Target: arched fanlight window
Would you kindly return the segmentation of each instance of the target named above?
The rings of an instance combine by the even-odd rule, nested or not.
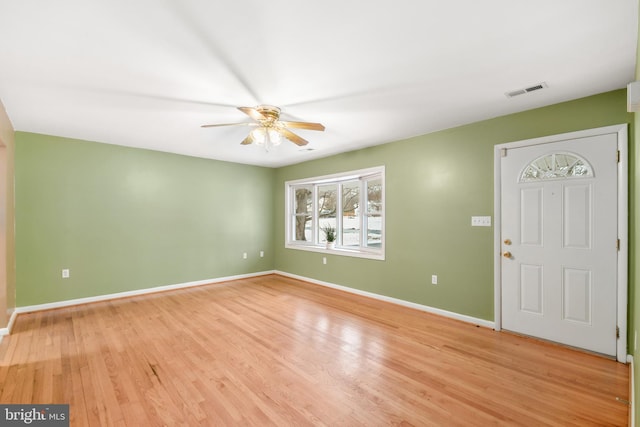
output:
[[[583,158],[572,153],[560,152],[542,156],[536,159],[524,168],[520,176],[519,182],[528,182],[542,180],[564,179],[571,178],[588,178],[594,176],[593,170],[590,164]]]

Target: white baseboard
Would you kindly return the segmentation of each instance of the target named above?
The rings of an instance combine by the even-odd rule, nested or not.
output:
[[[266,275],[275,273],[275,271],[267,271],[261,272],[210,279],[201,280],[177,284],[160,286],[156,287],[142,289],[89,297],[49,303],[28,306],[16,307],[14,314],[34,312],[90,303],[142,295],[179,289],[205,285]]]
[[[495,326],[495,322],[469,316],[424,305],[370,292],[360,290],[344,286],[305,277],[281,271],[275,271],[276,274],[308,282],[319,285],[336,289],[371,298],[431,313],[477,325],[493,329]]]
[[[14,324],[18,313],[14,310],[11,311],[11,313],[7,327],[3,328],[0,328],[0,343],[2,342],[2,338],[5,336],[10,334],[12,330]]]
[[[18,314],[15,309],[13,309],[8,323],[7,330],[8,334],[10,334],[11,333],[16,320]]]

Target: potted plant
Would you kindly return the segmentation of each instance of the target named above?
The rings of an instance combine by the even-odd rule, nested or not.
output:
[[[336,233],[336,228],[330,225],[326,225],[321,228],[322,232],[323,231],[326,241],[326,248],[328,249],[332,249],[335,247]]]

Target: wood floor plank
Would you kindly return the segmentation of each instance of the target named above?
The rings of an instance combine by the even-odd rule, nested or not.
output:
[[[0,344],[0,403],[70,403],[72,426],[199,426],[269,425],[358,426],[399,425],[432,426],[481,425],[624,426],[628,418],[628,406],[616,398],[628,400],[628,366],[605,358],[529,338],[504,333],[276,275],[271,275],[181,290],[19,315],[13,333]]]

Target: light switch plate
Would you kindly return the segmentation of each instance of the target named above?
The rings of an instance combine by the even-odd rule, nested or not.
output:
[[[491,216],[472,216],[471,221],[471,225],[474,226],[483,226],[490,227],[491,225]]]

